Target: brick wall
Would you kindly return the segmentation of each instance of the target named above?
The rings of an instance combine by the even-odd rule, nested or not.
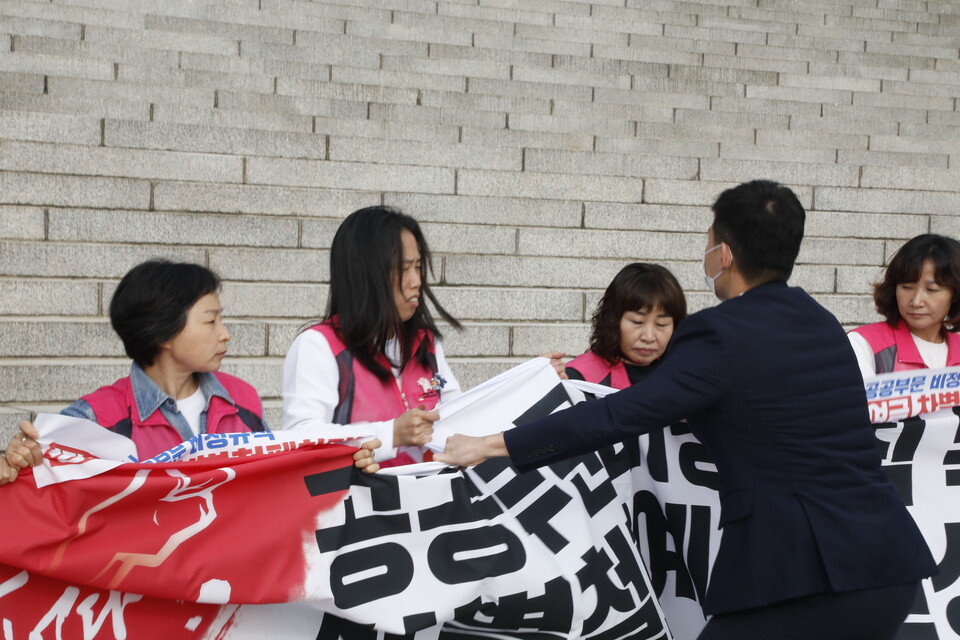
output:
[[[903,240],[926,231],[960,235],[960,3],[916,0],[339,0],[333,3],[286,0],[52,0],[4,0],[0,6],[0,438],[34,410],[56,410],[79,395],[124,374],[128,364],[104,314],[117,279],[133,265],[154,255],[209,264],[225,278],[223,298],[235,339],[225,369],[252,381],[268,401],[268,418],[278,423],[282,357],[297,331],[325,306],[328,246],[339,220],[358,207],[380,203],[401,207],[422,221],[436,258],[436,293],[467,328],[445,340],[454,369],[467,387],[550,347],[577,353],[585,347],[588,318],[606,282],[629,260],[661,261],[677,274],[695,310],[712,303],[703,283],[700,263],[711,202],[722,189],[744,180],[765,176],[791,185],[809,211],[807,234],[793,282],[806,288],[848,326],[876,320],[868,286]]]

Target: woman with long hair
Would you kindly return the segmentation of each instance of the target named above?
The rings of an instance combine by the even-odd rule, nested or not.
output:
[[[417,220],[395,209],[376,205],[353,212],[337,229],[330,251],[330,284],[328,306],[322,321],[299,334],[288,351],[284,367],[282,429],[361,423],[383,443],[376,456],[383,467],[429,460],[430,455],[421,447],[431,440],[438,402],[460,392],[459,384],[448,366],[439,340],[441,334],[426,303],[427,299],[451,327],[460,328],[460,323],[439,304],[429,287],[426,275],[433,270],[430,251]]]

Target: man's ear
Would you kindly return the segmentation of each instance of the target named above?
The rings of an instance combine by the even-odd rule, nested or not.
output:
[[[725,242],[721,242],[721,267],[725,269],[729,269],[733,264],[735,260],[733,253],[729,245]]]

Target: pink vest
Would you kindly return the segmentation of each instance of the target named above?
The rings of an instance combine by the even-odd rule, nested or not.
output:
[[[181,443],[184,439],[167,420],[159,408],[150,415],[141,420],[137,409],[130,378],[125,377],[108,386],[103,387],[83,397],[95,414],[97,423],[134,440],[140,460],[150,458]],[[243,380],[227,374],[217,372],[213,374],[232,398],[235,405],[218,396],[210,397],[206,417],[206,433],[226,433],[264,431],[261,401],[255,389]]]
[[[884,322],[870,324],[851,330],[865,337],[875,356],[875,366],[877,374],[928,368],[918,350],[906,323],[901,319],[895,328]],[[960,334],[945,332],[948,352],[946,366],[950,367],[960,365]]]
[[[611,366],[607,361],[588,350],[565,365],[579,372],[587,382],[602,384],[621,390],[630,386],[628,375],[624,364],[620,361]]]
[[[431,410],[439,403],[441,397],[436,378],[438,374],[436,362],[433,336],[422,329],[416,336],[412,351],[415,352],[426,339],[431,367],[425,367],[412,357],[401,370],[400,387],[393,378],[383,381],[362,365],[346,347],[333,325],[334,319],[311,327],[325,336],[337,363],[339,374],[338,390],[339,400],[332,421],[338,424],[391,421],[409,409],[416,408]],[[416,452],[409,453],[401,451],[397,457],[380,463],[381,467],[397,466],[417,462]],[[391,366],[384,354],[377,354],[377,360],[390,372]],[[427,451],[422,454],[424,460],[430,460],[431,452]]]

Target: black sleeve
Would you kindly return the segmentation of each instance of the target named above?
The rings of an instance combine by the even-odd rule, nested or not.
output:
[[[710,314],[700,313],[686,319],[675,336],[670,357],[643,381],[603,399],[578,405],[505,432],[504,439],[512,461],[519,470],[535,468],[597,449],[663,427],[700,412],[714,404],[727,392],[730,383],[725,364],[730,358],[719,332],[712,326]]]

